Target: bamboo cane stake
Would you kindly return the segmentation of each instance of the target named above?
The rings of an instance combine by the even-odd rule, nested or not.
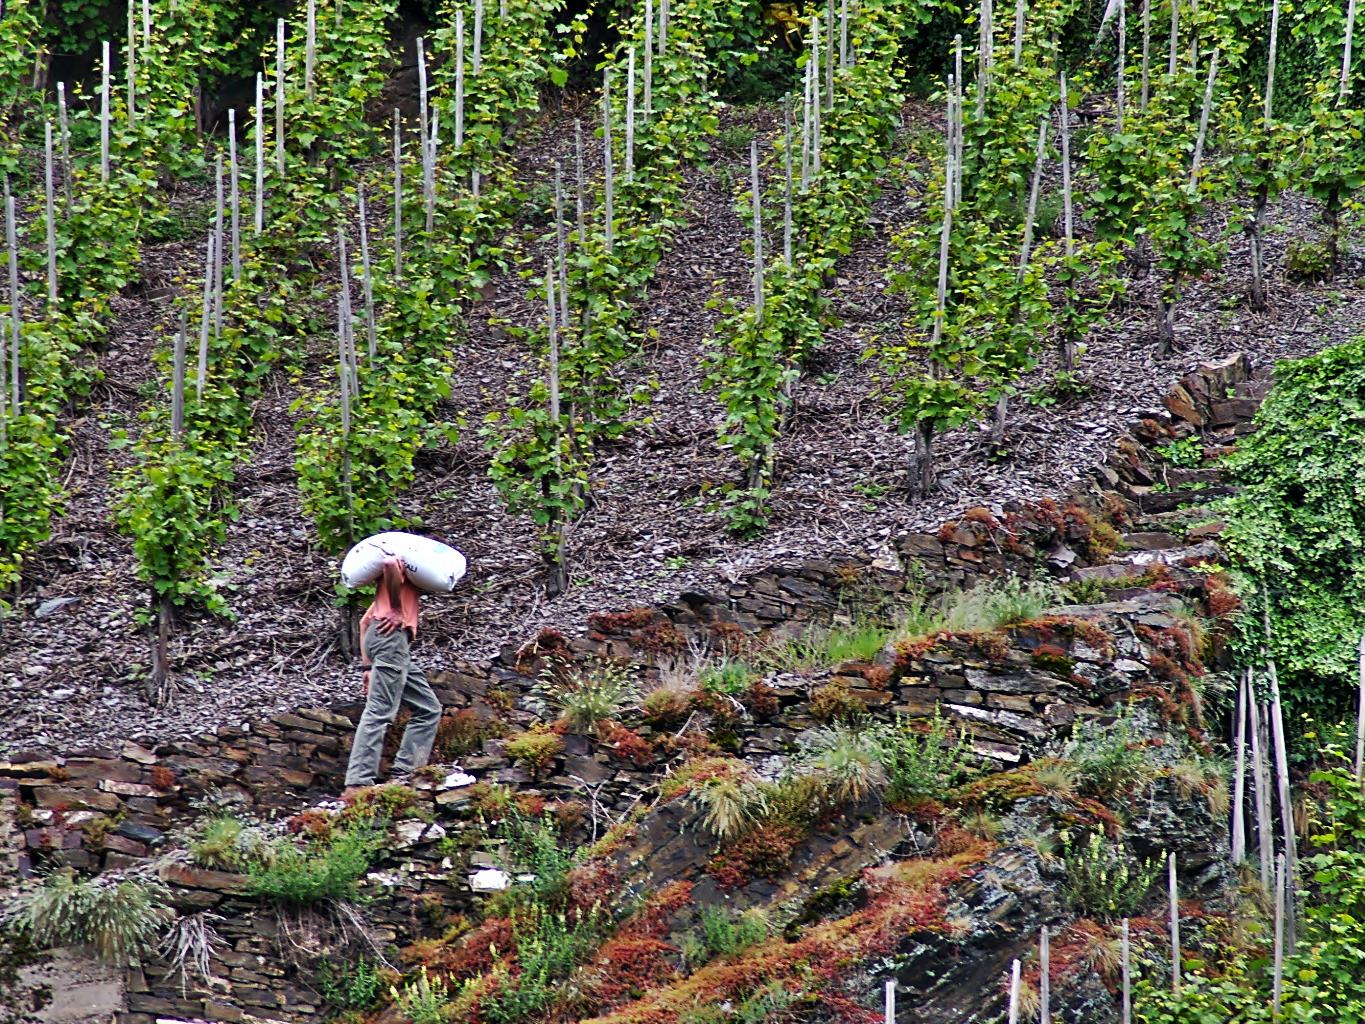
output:
[[[455,100],[456,116],[454,132],[454,146],[457,153],[462,151],[464,144],[464,60],[465,43],[463,11],[457,9],[456,16]]]
[[[316,55],[316,0],[307,0],[306,11],[305,70],[305,93],[307,101],[311,104],[314,99],[314,75]]]
[[[1121,926],[1121,1024],[1131,1024],[1131,951],[1129,919],[1123,918]]]
[[[1063,205],[1065,248],[1065,255],[1069,258],[1074,254],[1074,214],[1070,157],[1069,106],[1066,76],[1063,72],[1060,76],[1060,100],[1061,106],[1060,125],[1060,140],[1063,188]]]
[[[45,228],[47,267],[47,296],[49,313],[54,312],[58,303],[58,285],[56,255],[54,166],[53,125],[49,119],[45,124],[45,173],[44,177],[45,195]]]
[[[126,69],[126,99],[128,123],[131,128],[136,125],[136,60],[137,38],[134,3],[129,2],[127,12]]]
[[[69,217],[71,212],[71,184],[72,168],[70,154],[70,134],[66,94],[64,82],[57,82],[58,111],[62,165],[65,216]]]
[[[240,172],[237,151],[235,109],[228,109],[228,136],[230,179],[231,258],[232,278],[235,283],[241,275],[240,234],[240,188],[239,184]]]
[[[1017,958],[1012,961],[1008,1009],[1008,1024],[1019,1024],[1020,998],[1021,974],[1021,963]]]
[[[1179,31],[1179,0],[1172,0],[1170,24],[1170,37],[1167,75],[1174,76],[1176,71]]]
[[[1245,795],[1245,755],[1248,678],[1245,670],[1240,677],[1237,697],[1233,744],[1235,753],[1230,848],[1231,858],[1234,864],[1244,863],[1246,859],[1246,841],[1244,805]],[[1365,655],[1365,645],[1361,651]]]
[[[789,268],[792,262],[792,232],[793,224],[792,209],[793,187],[792,146],[793,142],[791,108],[791,96],[789,92],[784,98],[784,199],[783,222],[783,244],[784,260]]]
[[[483,0],[475,0],[474,7],[474,20],[471,62],[471,70],[474,75],[478,75],[481,70],[481,52],[483,28]]]
[[[763,244],[761,212],[761,197],[757,140],[751,140],[750,165],[751,169],[753,247],[753,283],[755,324],[761,323],[763,314],[764,285]]]
[[[567,328],[569,320],[567,285],[567,232],[564,208],[562,165],[557,159],[554,164],[554,201],[556,232],[556,254],[559,278],[560,322]]]
[[[1014,16],[1013,59],[1016,66],[1020,64],[1022,59],[1026,13],[1026,0],[1016,0]]]
[[[1219,48],[1212,50],[1199,122],[1199,126],[1192,160],[1191,175],[1192,186],[1196,180],[1201,163],[1211,110],[1215,80],[1220,53]]]
[[[1168,854],[1168,879],[1171,946],[1172,960],[1171,964],[1172,978],[1172,992],[1178,994],[1181,986],[1181,952],[1179,928],[1180,919],[1179,914],[1176,860],[1174,852]]]
[[[254,234],[258,236],[263,232],[264,222],[264,123],[263,119],[264,95],[264,82],[262,74],[256,74],[254,140],[255,172],[253,203],[253,224]]]
[[[625,144],[625,178],[627,183],[633,182],[634,162],[635,119],[635,50],[632,46],[628,52],[628,63],[626,105]]]
[[[1125,91],[1127,38],[1126,33],[1126,12],[1127,0],[1119,0],[1118,21],[1118,33],[1116,71],[1116,118],[1117,130],[1122,132],[1124,125],[1126,96]]]
[[[10,309],[11,359],[10,385],[11,389],[10,403],[12,415],[18,416],[22,410],[21,393],[20,358],[22,345],[22,308],[19,287],[18,260],[15,201],[12,195],[8,194],[8,179],[6,179],[5,198],[5,222],[8,259]]]
[[[1040,973],[1039,986],[1039,1024],[1051,1024],[1050,991],[1050,938],[1047,926],[1043,926],[1040,931],[1039,952]]]
[[[367,337],[367,349],[368,363],[372,366],[377,354],[377,331],[373,295],[372,267],[369,244],[367,208],[364,185],[360,183],[357,188],[358,215],[363,277],[362,281]]]
[[[611,111],[610,98],[610,68],[605,68],[603,74],[602,106],[603,110],[604,209],[604,234],[607,251],[611,252],[613,248],[613,201],[614,197]]]
[[[173,363],[171,429],[173,436],[178,439],[184,434],[184,401],[186,366],[186,335],[185,326],[182,319],[181,326],[174,337],[173,346]],[[198,397],[202,398],[202,392]]]
[[[219,152],[215,160],[216,197],[214,229],[215,238],[214,287],[214,340],[221,338],[223,326],[223,270],[225,250],[225,231],[226,227],[225,208],[224,172],[222,156]]]
[[[893,980],[887,980],[884,984],[884,1024],[896,1024],[896,995],[897,983]]]
[[[107,183],[110,175],[110,44],[105,40],[102,44],[102,79],[100,117],[101,159],[101,181]]]
[[[643,72],[643,90],[642,101],[644,118],[647,122],[653,113],[652,104],[653,23],[653,0],[646,0],[646,9],[644,25]]]
[[[277,20],[276,31],[275,120],[275,153],[277,174],[283,176],[285,171],[285,22],[282,18]]]
[[[393,203],[394,217],[393,231],[394,237],[394,280],[401,280],[402,276],[403,225],[402,220],[403,198],[402,175],[402,150],[400,112],[396,107],[393,111],[393,137],[392,150],[394,169]]]
[[[1351,90],[1350,81],[1350,67],[1355,20],[1357,7],[1356,0],[1349,0],[1347,11],[1347,20],[1343,46],[1343,52],[1342,69],[1339,90],[1339,101],[1344,99]],[[1273,13],[1278,13],[1277,5]]]
[[[1142,0],[1141,17],[1142,50],[1141,59],[1140,110],[1145,112],[1149,101],[1150,51],[1150,8],[1151,0]]]
[[[1274,907],[1273,964],[1272,1020],[1278,1020],[1282,995],[1283,963],[1285,948],[1286,902],[1286,858],[1283,852],[1277,856]]]
[[[214,232],[210,231],[207,239],[203,290],[202,296],[196,379],[196,397],[202,400],[206,377],[208,354],[209,336],[212,316],[213,294],[213,273],[216,259],[215,246],[216,238]]]

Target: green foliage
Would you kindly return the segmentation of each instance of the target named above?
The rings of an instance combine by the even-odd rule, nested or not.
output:
[[[1224,505],[1228,526],[1222,538],[1237,564],[1243,594],[1262,593],[1252,604],[1256,611],[1268,599],[1272,634],[1263,638],[1258,614],[1242,618],[1240,647],[1249,661],[1268,639],[1269,653],[1276,661],[1290,718],[1304,710],[1325,719],[1354,699],[1357,640],[1365,626],[1365,508],[1358,493],[1365,469],[1365,338],[1360,338],[1303,359],[1278,364],[1275,385],[1256,416],[1257,430],[1241,442],[1226,467],[1241,491]]]
[[[1078,782],[1084,792],[1100,798],[1112,800],[1124,794],[1131,795],[1146,789],[1154,777],[1154,770],[1148,753],[1134,741],[1127,719],[1122,718],[1110,725],[1088,722],[1079,723],[1065,749],[1065,755],[1074,765]]]
[[[1286,273],[1292,278],[1299,281],[1316,282],[1328,279],[1333,271],[1331,251],[1326,243],[1317,240],[1294,237],[1289,240],[1286,246],[1285,263]]]
[[[1204,460],[1204,448],[1202,439],[1196,435],[1157,446],[1157,452],[1163,460],[1173,466],[1186,468],[1200,466]]]
[[[542,723],[536,723],[527,731],[506,740],[504,749],[508,757],[528,770],[534,778],[539,778],[544,771],[564,749],[563,741],[558,735],[550,731]]]
[[[769,927],[761,912],[754,908],[735,914],[721,907],[705,905],[701,908],[700,917],[702,940],[707,951],[713,956],[728,956],[740,953],[766,940],[769,934]]]
[[[1131,916],[1141,907],[1147,894],[1162,868],[1160,859],[1138,862],[1130,856],[1122,842],[1111,840],[1101,830],[1076,835],[1066,832],[1061,835],[1066,877],[1061,887],[1062,898],[1079,914],[1111,921]]]
[[[767,793],[755,778],[719,776],[702,780],[693,784],[688,796],[700,812],[702,825],[721,842],[734,839],[766,816],[769,810]]]
[[[948,721],[937,711],[929,721],[927,730],[918,729],[911,720],[899,718],[883,735],[882,740],[887,781],[885,797],[891,803],[910,803],[927,799],[940,800],[953,788],[967,779],[972,772],[971,748],[965,727],[960,726],[954,734]]]
[[[394,986],[390,986],[390,995],[397,1009],[413,1024],[449,1024],[451,1001],[448,985],[444,979],[430,976],[424,964],[415,977],[405,982],[401,990]]]
[[[362,957],[353,963],[338,963],[325,959],[320,963],[318,981],[319,991],[325,1001],[338,1010],[364,1010],[373,1006],[382,992],[379,966]]]
[[[703,689],[709,692],[731,696],[744,692],[756,678],[754,672],[746,662],[732,659],[724,659],[718,662],[705,665],[700,671],[699,680]]]
[[[260,829],[245,823],[229,813],[221,813],[207,818],[198,826],[197,835],[189,845],[188,853],[192,861],[201,867],[239,873],[252,865],[270,860],[274,853],[274,848]]]
[[[168,906],[169,892],[161,884],[142,877],[111,872],[91,879],[80,879],[69,869],[52,874],[42,884],[23,889],[5,909],[4,920],[41,948],[69,945],[85,946],[102,960],[120,967],[150,951],[162,931],[175,916]]]
[[[888,782],[887,763],[893,756],[889,747],[895,741],[887,729],[856,724],[833,725],[813,730],[803,738],[802,762],[811,773],[823,782],[832,798],[839,803],[857,804],[881,794]]]
[[[269,861],[252,863],[248,866],[249,890],[255,895],[280,903],[296,906],[312,906],[330,900],[357,900],[360,895],[357,884],[381,850],[383,836],[372,821],[355,820],[345,829],[336,830],[329,836],[301,845],[288,838],[279,840]]]

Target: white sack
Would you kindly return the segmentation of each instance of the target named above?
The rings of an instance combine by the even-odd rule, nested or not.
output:
[[[403,561],[407,579],[420,589],[430,593],[445,593],[451,591],[466,572],[466,558],[449,546],[429,538],[403,532],[385,532],[370,537],[357,543],[346,555],[341,566],[342,581],[348,587],[355,588],[375,581],[381,575],[384,559],[396,556]]]

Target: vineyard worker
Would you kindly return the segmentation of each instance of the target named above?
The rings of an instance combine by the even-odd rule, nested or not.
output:
[[[357,789],[375,784],[385,736],[402,704],[412,713],[392,767],[390,778],[406,775],[427,764],[443,709],[422,670],[411,658],[410,646],[416,638],[419,614],[419,591],[406,577],[402,559],[388,556],[385,560],[374,600],[361,619],[360,628],[366,702],[351,749],[343,797],[352,796]]]

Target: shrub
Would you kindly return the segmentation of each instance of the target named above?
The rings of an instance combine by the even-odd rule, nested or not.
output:
[[[668,685],[662,685],[646,693],[642,705],[644,718],[651,726],[661,729],[672,727],[684,721],[691,710],[691,692],[679,687]]]
[[[964,632],[995,629],[1029,621],[1042,616],[1058,599],[1056,588],[1050,583],[1034,581],[1026,583],[1017,577],[1011,577],[1003,581],[991,581],[980,583],[971,589],[956,593],[944,605],[945,628],[953,632]]]
[[[231,814],[221,813],[208,819],[200,826],[197,837],[190,844],[188,850],[190,858],[196,865],[211,869],[233,872],[242,872],[252,863],[270,859],[272,847],[262,830],[247,824]]]
[[[362,957],[353,964],[333,962],[324,958],[319,965],[318,989],[324,1000],[338,1010],[364,1010],[374,1005],[381,993],[381,978],[379,966]]]
[[[567,722],[572,729],[581,733],[592,732],[600,722],[615,720],[639,703],[639,693],[625,667],[607,662],[599,662],[592,670],[575,667],[559,675],[546,673],[535,689],[537,700]]]
[[[1154,770],[1146,751],[1132,742],[1131,732],[1126,719],[1122,718],[1110,726],[1089,722],[1079,723],[1065,749],[1065,754],[1075,766],[1077,782],[1083,792],[1100,798],[1113,797],[1145,788],[1154,778]]]
[[[769,932],[768,923],[760,910],[752,908],[734,916],[726,909],[710,906],[702,906],[700,915],[702,938],[706,951],[713,956],[726,956],[736,954],[754,946],[768,938]]]
[[[357,883],[369,868],[381,846],[381,836],[373,824],[357,820],[328,838],[300,846],[290,839],[282,839],[275,846],[273,861],[267,864],[254,863],[249,867],[250,891],[254,894],[280,903],[297,906],[309,906],[328,900],[355,900],[358,896]]]
[[[463,708],[444,716],[439,723],[433,749],[436,759],[440,761],[451,761],[458,757],[478,751],[486,739],[503,734],[497,722],[483,720],[479,714],[471,709]]]
[[[751,683],[753,676],[751,668],[743,661],[727,659],[705,667],[700,672],[700,682],[703,689],[711,693],[726,695],[735,695],[744,691]]]
[[[1102,831],[1093,831],[1078,837],[1065,831],[1061,834],[1066,877],[1061,887],[1062,896],[1078,914],[1111,921],[1132,916],[1138,910],[1161,869],[1161,859],[1152,859],[1139,864],[1130,856],[1122,842],[1109,842]]]
[[[549,730],[541,723],[535,723],[531,729],[506,741],[504,750],[509,758],[526,769],[537,780],[543,773],[564,750],[564,744],[562,738]]]
[[[906,804],[929,799],[940,799],[946,792],[966,779],[972,771],[968,758],[971,749],[965,727],[960,726],[954,736],[946,719],[937,711],[929,721],[927,730],[916,730],[909,720],[900,718],[882,733],[883,753],[887,776],[886,799],[893,804]]]
[[[848,625],[835,627],[825,636],[825,653],[829,665],[836,665],[846,662],[867,662],[876,657],[883,649],[893,633],[890,627],[868,622],[856,622]]]
[[[447,983],[443,979],[430,977],[424,964],[419,969],[418,975],[404,983],[402,991],[391,985],[390,994],[396,1007],[412,1024],[448,1024],[451,1005]]]
[[[119,966],[149,951],[175,914],[166,904],[170,895],[164,886],[143,877],[109,873],[90,879],[79,879],[69,868],[48,876],[44,883],[21,892],[6,909],[5,920],[26,935],[35,945],[44,948],[67,945],[86,947],[102,960]]]
[[[1304,282],[1317,282],[1327,280],[1332,274],[1332,261],[1331,250],[1327,244],[1319,240],[1294,237],[1289,240],[1286,247],[1285,264],[1287,275],[1294,280]]]

